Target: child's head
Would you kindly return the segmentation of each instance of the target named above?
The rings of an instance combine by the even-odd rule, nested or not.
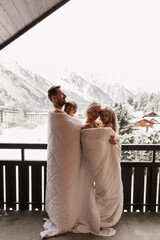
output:
[[[73,116],[77,111],[78,106],[77,105],[74,101],[69,101],[65,103],[65,107],[64,111],[69,115]]]
[[[118,130],[118,123],[116,114],[114,110],[110,107],[104,107],[106,108],[102,108],[101,111],[100,118],[104,126],[105,126],[105,124],[111,123],[113,125],[113,129],[117,134]]]
[[[92,102],[93,103],[89,104],[86,110],[86,116],[88,120],[95,121],[100,115],[101,108],[101,104],[98,102],[94,102],[96,101]]]

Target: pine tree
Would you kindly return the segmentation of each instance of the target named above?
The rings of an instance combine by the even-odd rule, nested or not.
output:
[[[128,110],[124,107],[123,106],[121,103],[119,104],[116,103],[114,108],[115,108],[116,113],[117,115],[119,126],[119,133],[120,135],[129,134],[133,132],[133,128],[132,124],[130,124],[131,117],[128,112]]]
[[[127,101],[132,107],[134,104],[134,102],[133,97],[130,96]]]

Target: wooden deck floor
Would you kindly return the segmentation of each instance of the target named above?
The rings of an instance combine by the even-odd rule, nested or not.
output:
[[[5,240],[40,240],[40,233],[43,229],[43,217],[47,217],[46,216],[45,212],[35,212],[31,211],[23,212],[19,211],[15,212],[15,211],[4,212],[0,211],[0,239]],[[123,213],[123,214],[118,224],[114,227],[117,231],[115,236],[109,237],[106,239],[115,240],[160,240],[160,213]],[[105,237],[101,237],[90,234],[80,234],[66,233],[53,238],[53,239],[64,240],[103,240],[107,238]]]

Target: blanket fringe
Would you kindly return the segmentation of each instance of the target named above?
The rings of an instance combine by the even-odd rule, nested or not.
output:
[[[69,231],[65,231],[59,230],[57,226],[54,224],[48,219],[44,218],[43,220],[45,221],[44,225],[44,229],[46,229],[40,233],[40,235],[41,239],[53,237],[64,233],[66,232],[81,233],[87,234],[90,233],[94,235],[100,236],[104,236],[104,237],[108,236],[112,236],[115,235],[116,231],[114,228],[103,228],[103,230],[99,230],[101,231],[97,234],[90,230],[88,226],[81,224],[76,225],[74,228]]]

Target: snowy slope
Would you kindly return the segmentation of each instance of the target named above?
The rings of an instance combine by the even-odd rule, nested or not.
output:
[[[90,102],[94,100],[101,102],[103,104],[107,104],[109,105],[114,102],[122,102],[127,100],[129,96],[134,95],[122,86],[116,85],[106,84],[101,78],[97,79],[96,76],[89,78],[90,77],[83,78],[80,74],[70,71],[66,69],[54,68],[54,66],[43,65],[43,66],[40,65],[36,67],[32,64],[28,65],[23,65],[14,60],[4,54],[0,56],[0,93],[1,91],[0,100],[0,105],[7,105],[16,107],[25,108],[31,110],[37,109],[50,108],[51,105],[47,97],[47,90],[53,85],[61,85],[62,89],[67,93],[67,100],[73,100],[77,102],[79,107],[79,111],[84,110],[88,104]]]

